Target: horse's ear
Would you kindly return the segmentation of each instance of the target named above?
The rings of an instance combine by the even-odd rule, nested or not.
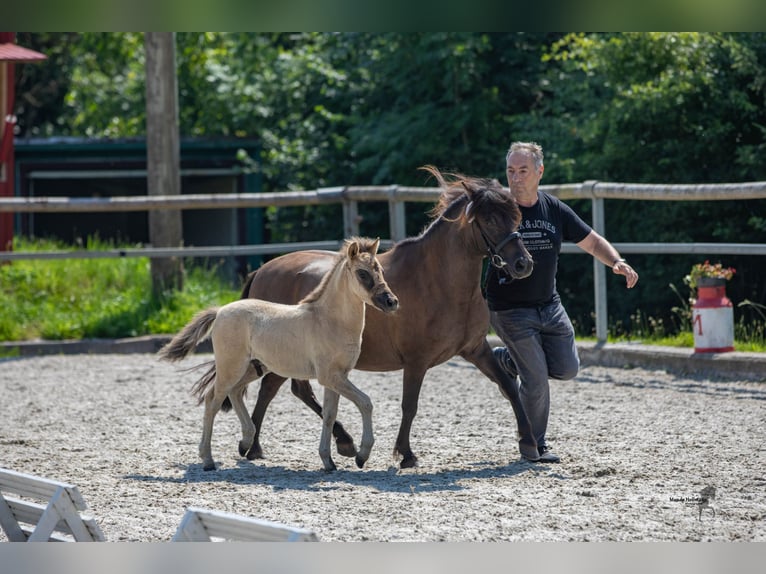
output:
[[[374,257],[377,253],[380,243],[380,239],[378,236],[372,245],[371,252]]]
[[[349,258],[354,258],[358,256],[360,250],[358,241],[354,240],[349,242],[347,252]]]

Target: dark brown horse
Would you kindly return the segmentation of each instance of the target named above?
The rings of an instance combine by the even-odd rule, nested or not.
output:
[[[474,178],[456,174],[445,176],[431,166],[423,168],[436,178],[443,191],[433,211],[436,218],[419,236],[402,240],[378,257],[389,285],[399,298],[400,310],[394,315],[367,308],[361,353],[355,368],[368,371],[391,371],[403,369],[402,417],[394,452],[402,456],[401,468],[416,466],[417,459],[410,446],[410,430],[417,411],[419,394],[426,371],[458,355],[470,362],[499,386],[503,395],[510,401],[517,420],[521,455],[531,460],[538,459],[537,447],[515,383],[495,360],[486,338],[489,326],[489,312],[481,291],[480,280],[484,257],[513,278],[523,278],[531,274],[533,262],[517,231],[521,216],[517,204],[496,180]],[[283,303],[296,303],[315,287],[332,266],[337,253],[313,250],[290,253],[272,260],[250,274],[242,292],[242,298],[251,297]],[[252,418],[256,428],[254,443],[247,455],[249,459],[263,458],[259,435],[266,408],[286,379],[272,373],[263,378]],[[308,381],[292,380],[292,391],[321,416],[321,410]],[[337,422],[334,430],[338,452],[346,456],[355,456],[353,441]]]

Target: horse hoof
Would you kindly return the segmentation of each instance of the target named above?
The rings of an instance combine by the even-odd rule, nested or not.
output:
[[[337,470],[335,463],[331,460],[330,459],[329,463],[325,463],[324,466],[324,470],[327,472],[332,472]]]
[[[417,465],[417,458],[413,455],[404,457],[400,464],[400,468],[404,469],[405,468],[415,468]]]
[[[362,459],[358,454],[355,459],[356,464],[358,468],[362,469],[366,461],[366,459]]]
[[[265,459],[265,457],[261,449],[259,448],[252,448],[246,453],[246,458],[249,460],[261,459]]]
[[[215,463],[208,463],[203,465],[203,470],[206,471],[212,471],[216,469]]]
[[[344,441],[336,440],[336,446],[338,454],[345,457],[355,457],[357,454],[357,450],[353,442],[353,440],[349,441]]]

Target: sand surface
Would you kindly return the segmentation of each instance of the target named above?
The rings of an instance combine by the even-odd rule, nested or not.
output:
[[[464,361],[457,358],[427,372],[412,433],[412,446],[421,461],[417,469],[400,470],[391,455],[400,419],[401,373],[352,372],[351,379],[373,399],[376,442],[369,461],[359,470],[351,459],[334,454],[337,472],[325,473],[317,452],[321,421],[283,387],[268,412],[261,442],[269,458],[250,462],[238,456],[239,425],[233,413],[220,413],[214,426],[213,451],[219,470],[203,472],[197,452],[203,410],[188,392],[197,375],[180,369],[213,358],[207,354],[194,355],[180,366],[159,362],[152,354],[51,356],[0,360],[0,467],[77,484],[108,541],[170,541],[188,505],[215,509],[311,529],[324,541],[766,541],[766,387],[760,383],[679,377],[662,371],[585,366],[573,382],[552,382],[552,412],[548,439],[563,462],[551,466],[520,461],[512,410],[495,385]],[[339,417],[358,442],[362,422],[353,404],[341,399]],[[711,486],[717,490],[711,506],[699,514],[700,491]],[[255,382],[247,399],[251,409],[257,389]]]

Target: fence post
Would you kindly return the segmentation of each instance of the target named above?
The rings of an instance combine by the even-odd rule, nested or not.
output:
[[[360,218],[358,212],[358,202],[354,200],[349,200],[346,195],[344,187],[342,207],[343,209],[344,233],[344,237],[359,236],[360,234],[359,229]]]
[[[599,343],[606,343],[608,334],[606,275],[606,267],[596,258],[593,259],[594,277],[594,294],[596,329],[596,338]],[[594,191],[595,187],[598,182],[594,180],[588,180],[583,185],[583,189],[590,192],[592,200],[592,227],[596,232],[605,237],[605,227],[604,198],[596,197]]]
[[[147,180],[148,195],[181,195],[179,126],[178,121],[178,99],[175,54],[175,34],[171,32],[146,32],[145,37],[146,62],[145,66],[146,82]],[[150,240],[153,247],[179,247],[183,240],[181,210],[149,211],[149,228]],[[181,289],[183,285],[182,260],[176,257],[164,258],[154,258],[150,260],[153,289],[158,293],[168,288]]]
[[[396,196],[398,187],[397,185],[392,185],[387,189],[389,209],[390,233],[390,237],[394,242],[398,242],[406,237],[406,231],[405,202],[397,200]]]

